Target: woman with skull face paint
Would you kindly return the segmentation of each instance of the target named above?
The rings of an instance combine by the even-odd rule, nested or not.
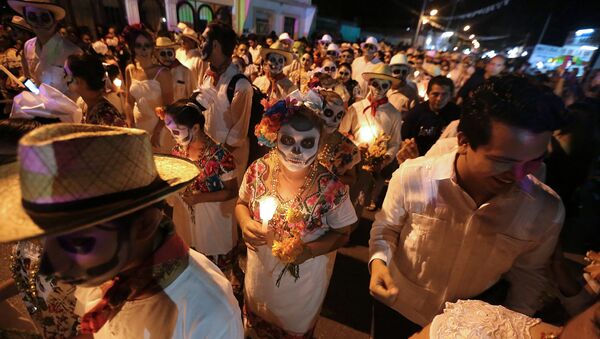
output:
[[[172,152],[176,156],[186,158],[195,163],[200,170],[200,174],[180,196],[176,196],[170,201],[174,204],[173,219],[177,233],[191,246],[215,263],[232,283],[234,294],[238,300],[242,299],[242,275],[237,264],[237,255],[235,248],[237,241],[237,226],[233,213],[238,186],[233,158],[230,152],[223,146],[214,142],[204,131],[205,120],[203,114],[204,108],[194,101],[182,99],[166,107],[164,114],[164,122],[177,143]]]
[[[350,96],[346,105],[350,106],[354,103],[357,96],[360,95],[360,89],[356,80],[352,79],[352,66],[348,63],[343,63],[339,65],[337,77],[338,81],[345,87]]]
[[[283,73],[284,66],[290,64],[293,58],[291,53],[283,49],[280,42],[275,42],[268,48],[261,48],[261,56],[265,64],[263,68],[265,71],[265,75],[259,77],[254,80],[253,84],[257,86],[267,97],[268,101],[273,102],[283,99],[290,93],[297,89],[296,85]]]
[[[173,80],[170,72],[166,67],[156,64],[153,60],[154,41],[151,35],[146,31],[142,25],[127,26],[123,34],[126,36],[127,43],[132,54],[132,63],[127,66],[125,72],[126,111],[132,127],[146,130],[151,136],[151,140],[154,152],[166,153],[170,151],[174,143],[161,120],[156,115],[154,111],[156,107],[161,107],[165,104],[173,103]]]
[[[259,139],[275,148],[272,152],[254,162],[246,172],[240,191],[236,214],[249,250],[245,281],[245,319],[247,335],[253,338],[312,338],[316,320],[326,293],[335,257],[335,251],[348,240],[351,225],[358,220],[349,199],[346,186],[334,175],[316,161],[326,133],[324,123],[307,105],[293,101],[280,101],[267,111],[258,129],[262,131]],[[293,264],[298,265],[298,278],[284,272],[280,275],[286,264],[273,254],[272,248],[274,232],[290,225],[297,225],[301,240],[294,245],[295,254]],[[260,206],[266,196],[276,202],[277,208],[273,217],[265,228],[261,225]],[[280,124],[269,117],[281,117]]]
[[[310,73],[312,69],[313,63],[313,56],[309,53],[304,53],[300,58],[301,67],[291,72],[289,76],[290,80],[299,88],[301,92],[305,93],[308,89],[308,84],[311,77]]]
[[[359,163],[361,159],[358,147],[348,138],[338,131],[338,129],[345,112],[343,99],[336,93],[332,91],[321,90],[319,93],[324,99],[323,109],[319,111],[319,115],[325,123],[327,133],[324,137],[325,145],[319,156],[319,162],[330,171],[335,174],[345,183],[350,186],[354,183],[356,176],[356,172],[354,166]]]

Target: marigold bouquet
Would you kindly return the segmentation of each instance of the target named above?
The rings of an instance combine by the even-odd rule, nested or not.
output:
[[[364,149],[362,155],[363,163],[362,167],[364,170],[373,172],[380,167],[384,160],[384,156],[387,154],[388,144],[390,137],[383,133],[380,133],[374,140],[373,142],[369,144],[365,151]]]
[[[296,281],[299,277],[299,265],[294,263],[304,250],[304,244],[301,239],[303,233],[306,228],[306,223],[303,214],[296,209],[292,208],[285,210],[280,210],[272,220],[270,224],[274,234],[274,239],[272,247],[272,254],[280,260],[285,265],[278,277],[276,284],[278,288],[283,276],[287,271]]]

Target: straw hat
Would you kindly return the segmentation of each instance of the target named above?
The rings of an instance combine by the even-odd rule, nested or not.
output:
[[[366,72],[362,73],[363,78],[367,81],[371,79],[381,79],[390,81],[393,84],[397,84],[401,81],[393,76],[390,66],[384,63],[379,63],[374,66],[371,72]]]
[[[42,8],[52,12],[56,21],[60,20],[64,18],[66,13],[64,8],[60,5],[56,4],[51,0],[8,0],[7,2],[10,7],[18,13],[24,16],[24,11],[22,10],[26,7],[31,7]]]
[[[169,37],[159,37],[156,39],[155,46],[157,49],[164,48],[173,48],[179,45],[177,43],[172,41]]]
[[[266,60],[266,56],[271,53],[274,53],[279,54],[285,57],[286,61],[286,65],[290,64],[292,62],[293,58],[293,54],[290,52],[284,49],[283,48],[280,41],[276,41],[268,48],[263,47],[260,52],[260,56],[265,60]]]
[[[25,31],[33,32],[32,28],[26,21],[23,17],[14,15],[16,16],[13,16],[10,23],[8,24],[20,29],[27,30]]]
[[[25,135],[19,142],[19,162],[0,166],[0,242],[7,242],[75,231],[121,217],[163,200],[166,196],[187,186],[199,173],[197,167],[187,160],[166,155],[153,155],[148,134],[144,130],[95,125],[58,123],[41,127]]]
[[[199,46],[201,43],[201,42],[198,36],[198,34],[191,28],[186,26],[182,29],[180,37],[185,37],[194,40]]]

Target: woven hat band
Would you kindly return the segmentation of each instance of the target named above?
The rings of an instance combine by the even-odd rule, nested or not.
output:
[[[75,131],[70,125],[64,125],[60,128],[49,129],[40,128],[22,138],[19,149],[21,185],[22,198],[26,202],[37,204],[52,204],[73,202],[133,190],[150,185],[158,177],[148,136],[144,131],[132,129],[110,129],[100,126],[91,126],[82,132],[81,124]]]

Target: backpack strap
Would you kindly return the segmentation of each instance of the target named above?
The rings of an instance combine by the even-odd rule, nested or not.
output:
[[[244,74],[240,73],[234,75],[230,81],[227,88],[227,96],[229,103],[231,103],[233,99],[235,88],[238,81],[239,80],[243,78],[250,82],[250,81]]]

